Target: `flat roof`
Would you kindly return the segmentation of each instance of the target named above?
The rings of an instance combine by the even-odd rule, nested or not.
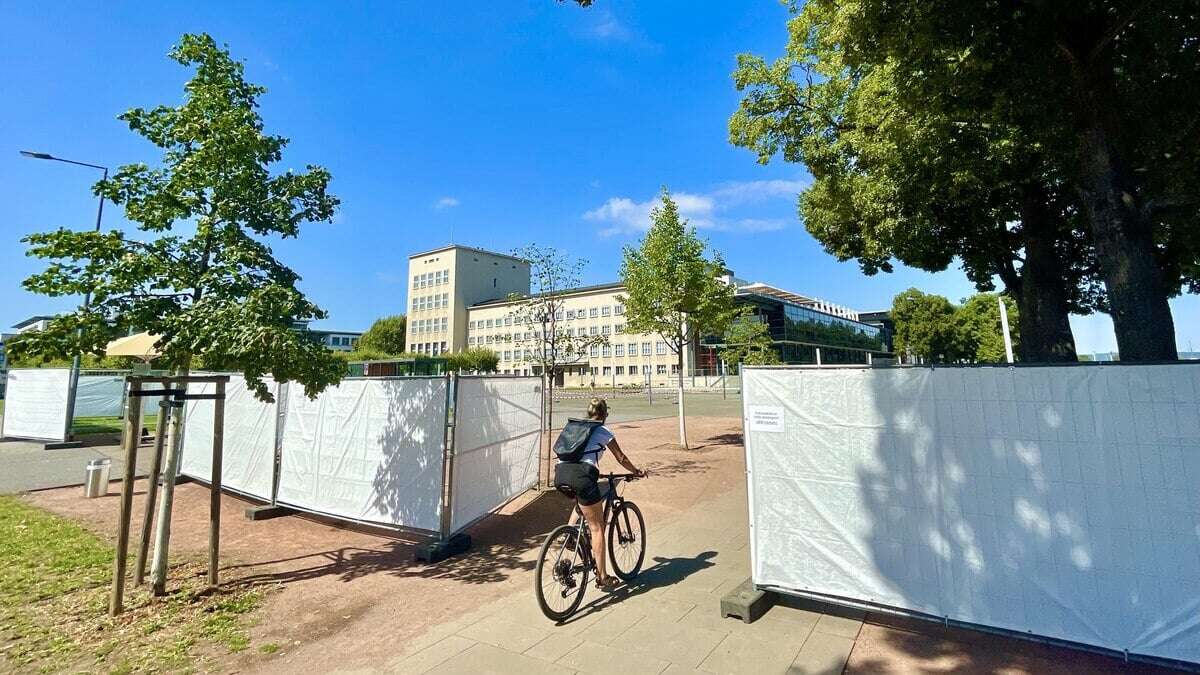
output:
[[[15,324],[11,327],[18,329],[37,322],[45,320],[52,320],[56,317],[52,315],[37,315],[29,318]]]
[[[450,250],[457,249],[513,260],[525,263],[529,261],[512,255],[494,252],[483,249],[462,245],[451,244],[423,252],[411,254],[408,259],[411,259]]]
[[[561,291],[560,294],[566,296],[578,295],[601,291],[610,290],[621,289],[625,287],[623,283],[618,281],[586,286],[578,287]],[[469,306],[473,308],[499,305],[514,302],[508,297],[502,297],[482,301]],[[531,296],[519,296],[520,300]]]

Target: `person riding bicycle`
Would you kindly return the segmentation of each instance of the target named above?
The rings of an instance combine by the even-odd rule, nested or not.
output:
[[[590,530],[592,551],[597,573],[597,586],[603,589],[612,588],[617,580],[607,575],[603,514],[604,495],[599,486],[599,462],[606,450],[611,451],[615,459],[630,472],[643,477],[648,474],[637,468],[624,453],[611,431],[604,426],[608,413],[608,405],[604,399],[592,398],[587,413],[588,420],[592,422],[578,461],[565,460],[561,454],[555,469],[555,485],[568,487],[574,492],[577,502]],[[573,419],[569,424],[581,422]]]

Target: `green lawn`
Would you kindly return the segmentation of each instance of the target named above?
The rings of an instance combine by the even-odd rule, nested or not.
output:
[[[263,589],[228,585],[217,592],[206,592],[204,565],[191,561],[172,564],[171,587],[180,589],[167,597],[154,600],[144,588],[127,591],[127,612],[113,620],[106,612],[114,551],[111,545],[74,522],[29,505],[14,497],[0,496],[0,672],[121,672],[209,670],[220,656],[248,648],[251,613],[262,603]]]
[[[106,433],[119,434],[123,431],[123,421],[116,417],[76,417],[72,426],[72,431],[76,435],[108,434]],[[142,426],[153,433],[157,419],[157,415],[148,415],[143,417]]]

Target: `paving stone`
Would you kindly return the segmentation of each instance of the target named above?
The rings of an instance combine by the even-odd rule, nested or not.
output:
[[[528,656],[551,662],[555,662],[583,642],[583,638],[576,636],[555,634],[544,639],[524,652]]]
[[[750,673],[765,674],[786,672],[799,651],[799,643],[792,640],[764,640],[741,633],[730,633],[700,665],[699,669],[720,675]]]
[[[660,675],[711,675],[711,674],[698,670],[681,666],[677,664],[672,664]]]
[[[549,636],[550,632],[543,626],[515,620],[501,612],[485,618],[459,631],[458,634],[464,637],[518,653],[523,652]]]
[[[669,622],[653,616],[648,616],[628,629],[615,644],[632,651],[692,668],[697,667],[725,637],[725,633],[676,622]]]
[[[813,631],[788,670],[789,675],[838,675],[843,672],[849,656],[855,644],[855,639]]]
[[[603,644],[609,644],[620,636],[623,632],[643,618],[646,614],[630,609],[624,611],[605,611],[599,621],[587,630],[585,636],[588,641]]]
[[[446,661],[476,644],[473,640],[456,635],[451,635],[405,658],[394,666],[394,672],[407,675],[408,674],[416,675],[424,673]]]
[[[862,618],[844,617],[827,614],[822,614],[814,629],[816,632],[839,636],[853,639],[857,637],[862,625]]]
[[[532,657],[480,643],[473,646],[442,663],[429,672],[441,675],[509,675],[515,673],[526,675],[556,675],[572,672],[569,668],[545,662]]]
[[[626,675],[658,675],[670,665],[667,661],[631,651],[623,646],[619,647],[604,645],[586,640],[559,660],[557,664],[582,672],[597,675],[611,674]]]

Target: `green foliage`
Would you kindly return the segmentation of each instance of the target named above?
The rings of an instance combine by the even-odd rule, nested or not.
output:
[[[754,365],[771,365],[780,363],[779,355],[774,348],[768,325],[746,307],[732,322],[725,338],[726,345],[721,351],[721,358],[727,364],[733,367],[737,364]]]
[[[449,370],[459,372],[492,373],[496,372],[499,362],[499,356],[494,350],[478,347],[473,347],[447,355],[447,365]]]
[[[381,318],[375,321],[367,331],[360,337],[356,349],[362,351],[372,351],[387,354],[399,354],[405,351],[406,329],[406,316],[401,314]]]
[[[978,363],[1001,363],[1007,360],[1004,344],[998,297],[1003,299],[1008,314],[1009,331],[1014,353],[1019,351],[1020,338],[1019,329],[1019,314],[1017,306],[1008,296],[990,293],[979,293],[968,298],[956,309],[955,320],[967,359]]]
[[[894,348],[897,353],[916,358],[925,363],[949,363],[961,360],[965,352],[955,318],[955,306],[943,296],[925,294],[913,287],[894,297],[891,313],[895,326]]]
[[[209,36],[187,34],[170,53],[172,59],[195,70],[181,105],[131,109],[119,117],[134,131],[162,150],[162,165],[128,164],[96,186],[97,193],[124,207],[127,219],[136,224],[139,233],[57,231],[27,236],[28,254],[51,261],[46,270],[24,281],[26,290],[55,297],[93,293],[93,305],[57,317],[46,330],[31,334],[19,343],[22,352],[60,358],[78,352],[101,354],[110,336],[134,328],[162,336],[158,346],[167,365],[186,367],[199,355],[207,366],[240,370],[260,399],[271,399],[265,379],[300,382],[311,397],[345,373],[338,359],[291,328],[296,322],[325,318],[326,313],[300,293],[297,274],[276,259],[265,240],[271,236],[296,237],[303,222],[331,221],[339,201],[327,192],[330,173],[313,165],[303,173],[270,174],[269,167],[280,160],[288,139],[264,133],[256,99],[266,90],[243,79],[243,66]]]
[[[679,215],[677,206],[664,187],[660,204],[651,213],[652,225],[638,247],[625,247],[620,275],[627,292],[620,298],[626,307],[626,331],[633,333],[658,333],[673,351],[681,357],[684,347],[698,335],[725,333],[737,313],[733,304],[734,289],[717,278],[727,270],[720,253],[714,251],[711,258],[706,257],[706,245]]]

